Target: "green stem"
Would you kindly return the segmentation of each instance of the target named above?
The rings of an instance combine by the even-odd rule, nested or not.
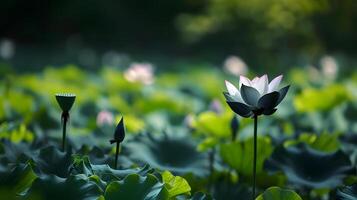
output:
[[[116,147],[116,151],[115,164],[114,169],[117,169],[118,156],[119,154],[120,142],[117,142]]]
[[[215,149],[214,146],[209,154],[209,166],[210,174],[208,186],[208,190],[210,191],[212,190],[213,182],[214,167],[215,153]]]
[[[258,116],[256,115],[254,115],[254,149],[253,166],[253,193],[252,200],[256,199],[255,198],[256,190],[256,170],[257,154],[257,128]]]
[[[62,151],[65,152],[65,148],[66,134],[66,127],[68,119],[68,117],[63,115],[63,130],[62,145]]]

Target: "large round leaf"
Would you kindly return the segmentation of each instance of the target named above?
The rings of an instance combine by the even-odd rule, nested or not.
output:
[[[6,191],[5,195],[0,192],[0,196],[4,199],[4,195],[10,197],[10,196],[14,197],[20,195],[26,191],[31,185],[33,181],[37,178],[37,176],[32,169],[32,167],[28,164],[18,164],[18,165],[14,167],[11,171],[0,171],[0,191]]]
[[[125,199],[155,200],[169,200],[169,191],[165,188],[164,184],[159,182],[159,181],[156,177],[152,175],[148,175],[144,177],[137,174],[132,174],[127,176],[124,180],[120,181],[116,181],[112,182],[108,185],[104,195],[106,200]]]
[[[357,184],[353,184],[355,185],[347,186],[346,186],[338,190],[336,196],[336,200],[357,200]]]
[[[257,197],[256,200],[302,200],[302,199],[298,194],[291,190],[283,189],[282,189],[278,187],[270,187],[262,194]]]
[[[38,157],[34,158],[36,165],[41,171],[42,172],[46,174],[53,174],[63,178],[67,177],[69,174],[69,169],[71,165],[72,161],[71,154],[70,152],[62,152],[57,148],[53,146],[49,146],[42,149],[41,149]]]
[[[351,165],[351,163],[347,155],[340,151],[329,153],[318,151],[311,148],[307,145],[301,142],[300,144],[286,148],[282,146],[277,147],[269,160],[265,164],[266,168],[272,171],[283,171],[290,182],[300,187],[317,188],[333,188],[342,184],[343,179],[349,174],[355,173],[355,169]]]
[[[48,176],[41,178],[39,178],[34,181],[32,186],[26,195],[26,199],[42,199],[61,200],[65,199],[66,200],[88,200],[97,199],[102,195],[102,191],[95,183],[91,181],[84,175],[76,175],[74,176],[70,176],[66,179],[63,179],[56,176]]]
[[[191,189],[191,188],[187,181],[183,178],[179,176],[176,176],[172,175],[169,171],[165,171],[161,174],[162,176],[162,180],[165,184],[165,186],[168,190],[169,196],[169,198],[173,198],[179,195],[186,195],[190,193]]]
[[[213,198],[209,195],[205,194],[201,192],[197,192],[197,194],[196,192],[190,200],[213,200]]]
[[[220,147],[220,154],[224,162],[237,171],[241,175],[248,176],[252,176],[253,162],[253,138],[249,138],[248,140],[244,141],[240,141],[223,144]],[[273,150],[273,147],[269,138],[265,137],[258,137],[257,144],[258,149],[257,166],[257,172],[258,174],[262,172],[263,166],[264,161],[270,156]]]
[[[155,171],[148,165],[143,166],[145,167],[139,168],[132,168],[116,170],[111,168],[107,165],[106,164],[98,165],[92,164],[87,156],[82,157],[78,156],[76,156],[75,155],[73,164],[71,167],[71,174],[75,175],[79,174],[83,174],[89,177],[90,176],[95,175],[102,179],[102,180],[110,182],[111,181],[115,180],[119,180],[125,178],[127,175],[136,173],[137,174],[144,176],[148,174],[148,173],[152,173]]]
[[[126,143],[126,148],[127,152],[123,152],[130,158],[135,161],[139,163],[147,163],[152,166],[152,167],[170,171],[176,174],[180,175],[188,173],[193,173],[198,176],[204,176],[208,174],[208,160],[205,153],[201,153],[196,150],[196,143],[186,137],[171,136],[163,137],[156,137],[149,135],[138,135],[135,141]]]

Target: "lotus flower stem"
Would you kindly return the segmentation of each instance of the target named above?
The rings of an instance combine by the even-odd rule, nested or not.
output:
[[[211,191],[213,186],[213,179],[214,169],[215,153],[215,148],[213,147],[209,154],[209,166],[210,174],[208,186],[208,190]]]
[[[257,154],[257,128],[258,116],[256,115],[254,115],[254,147],[253,164],[253,193],[252,200],[256,199],[255,198],[256,190],[256,170]]]
[[[120,142],[117,141],[116,144],[116,153],[115,160],[114,169],[117,169],[118,157],[119,156]]]
[[[63,131],[62,144],[62,151],[65,152],[65,148],[66,136],[66,127],[69,116],[69,114],[64,112],[62,114],[63,127]]]

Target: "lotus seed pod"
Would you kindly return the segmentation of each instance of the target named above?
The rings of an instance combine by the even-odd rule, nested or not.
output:
[[[75,100],[76,96],[75,94],[65,93],[59,93],[61,94],[56,94],[56,99],[63,112],[69,112],[73,105]]]

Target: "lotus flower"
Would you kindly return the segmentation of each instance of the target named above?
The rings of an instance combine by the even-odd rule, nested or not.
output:
[[[130,65],[130,66],[124,73],[124,77],[130,82],[139,82],[144,84],[145,85],[149,85],[153,83],[154,81],[154,73],[153,66],[149,63],[134,63]]]
[[[108,111],[104,110],[102,111],[100,111],[97,116],[96,120],[97,126],[101,127],[105,125],[109,125],[109,126],[113,125],[114,121],[114,117],[112,113]]]
[[[224,95],[228,104],[233,111],[237,114],[243,117],[247,117],[258,116],[262,114],[267,115],[271,115],[277,110],[276,107],[284,98],[286,95],[290,86],[289,85],[284,87],[279,90],[278,89],[283,76],[281,75],[275,78],[269,83],[267,74],[260,77],[256,77],[252,80],[250,80],[244,76],[240,76],[239,88],[235,87],[233,84],[228,81],[225,81],[228,92],[224,92]]]

